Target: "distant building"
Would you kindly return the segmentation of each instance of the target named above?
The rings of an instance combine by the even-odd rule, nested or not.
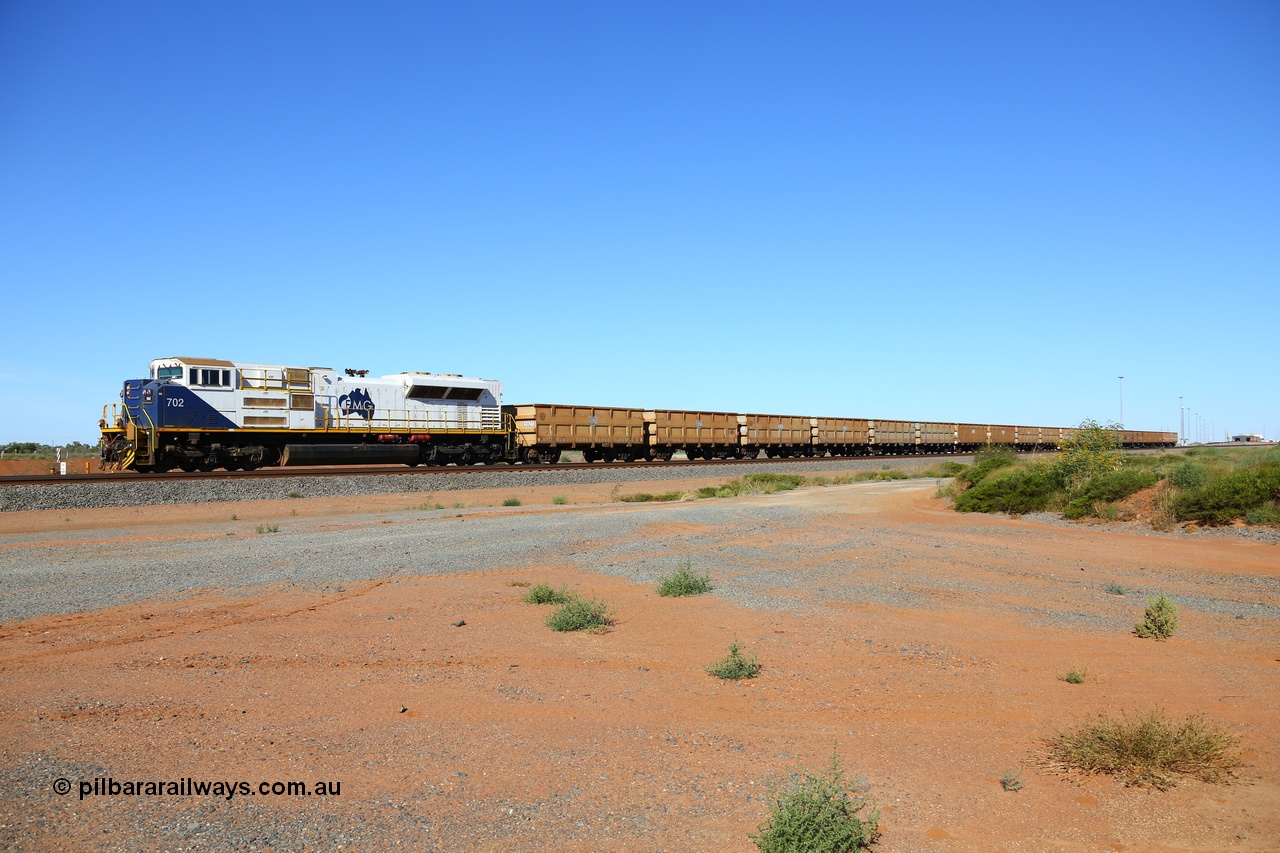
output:
[[[1233,442],[1247,442],[1251,443],[1256,442],[1262,442],[1264,439],[1262,435],[1254,434],[1239,434],[1230,436]]]

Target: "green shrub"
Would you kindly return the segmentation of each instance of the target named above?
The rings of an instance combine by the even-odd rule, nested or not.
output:
[[[826,773],[820,774],[798,767],[786,786],[772,789],[768,816],[751,838],[763,853],[842,853],[871,849],[878,836],[879,814],[872,799],[854,794],[851,783],[840,766],[837,751],[833,749],[830,767]]]
[[[1228,730],[1193,714],[1180,724],[1167,719],[1157,711],[1146,714],[1112,720],[1104,713],[1082,724],[1073,731],[1061,733],[1048,742],[1049,759],[1063,768],[1120,777],[1126,785],[1151,786],[1164,791],[1173,786],[1178,776],[1191,776],[1206,782],[1221,782],[1242,764],[1242,755],[1237,749],[1237,738]]]
[[[716,487],[703,487],[698,490],[697,496],[703,498],[714,498],[735,497],[745,495],[768,494],[795,489],[806,483],[804,476],[789,474],[757,473],[745,476]]]
[[[518,498],[514,497],[509,497],[511,498],[503,499],[502,506],[506,507],[510,507],[521,506],[522,502]]]
[[[301,498],[304,496],[300,492],[294,491],[289,493],[288,494],[288,498],[295,499]]]
[[[1016,769],[1005,770],[1000,780],[1003,790],[1013,792],[1020,791],[1023,787],[1023,775],[1021,771]]]
[[[1087,678],[1087,673],[1082,667],[1073,667],[1063,675],[1063,680],[1070,684],[1076,685],[1084,683]]]
[[[676,597],[698,595],[710,592],[713,588],[710,582],[709,575],[701,575],[694,573],[691,569],[691,562],[686,560],[680,563],[675,571],[661,577],[657,589],[659,595],[667,597]]]
[[[753,678],[760,672],[761,666],[758,662],[754,653],[744,656],[736,636],[731,643],[726,657],[706,667],[708,673],[722,679],[731,680],[739,680]]]
[[[1208,478],[1208,471],[1204,466],[1188,460],[1181,463],[1172,469],[1169,476],[1170,482],[1181,489],[1193,489],[1202,486]]]
[[[1135,624],[1134,631],[1139,637],[1165,640],[1175,632],[1178,626],[1178,609],[1175,603],[1162,594],[1155,599],[1149,600],[1142,622]]]
[[[618,496],[618,500],[625,502],[665,502],[678,501],[682,496],[682,492],[671,492],[659,494],[645,493],[643,492],[630,495],[622,495]]]
[[[568,503],[568,498],[564,496],[554,496],[552,499],[552,503],[555,505],[564,505]]]
[[[1091,419],[1081,422],[1070,437],[1062,442],[1054,467],[1059,478],[1069,490],[1075,490],[1096,477],[1118,470],[1123,463],[1124,455],[1121,445],[1119,424],[1109,423],[1102,425]]]
[[[546,625],[554,631],[561,632],[590,630],[599,631],[612,624],[613,620],[605,604],[594,600],[574,597],[557,608],[546,620]]]
[[[1280,502],[1273,501],[1250,509],[1245,513],[1245,522],[1252,525],[1280,527]]]
[[[1153,471],[1127,468],[1120,469],[1099,474],[1082,484],[1068,503],[1064,511],[1065,518],[1075,519],[1098,514],[1096,509],[1099,504],[1120,500],[1141,490],[1155,485],[1159,478]]]
[[[1280,498],[1280,460],[1269,460],[1210,480],[1203,486],[1180,494],[1175,502],[1175,513],[1180,521],[1192,520],[1209,525],[1224,524],[1245,516],[1250,509],[1255,509]]]
[[[999,478],[985,477],[975,485],[958,495],[955,500],[955,509],[962,512],[1004,512],[1016,514],[1044,511],[1061,487],[1061,482],[1049,464],[1033,464],[1024,469]]]
[[[1125,587],[1115,582],[1110,582],[1105,586],[1105,591],[1111,594],[1121,596],[1125,595],[1127,591]]]
[[[973,465],[963,467],[955,472],[955,476],[971,486],[976,485],[985,479],[996,470],[1013,465],[1015,461],[1015,455],[1011,450],[995,447],[988,447],[976,452]]]
[[[563,604],[571,601],[572,597],[566,586],[557,590],[544,583],[539,583],[529,589],[523,599],[526,603],[539,604]]]

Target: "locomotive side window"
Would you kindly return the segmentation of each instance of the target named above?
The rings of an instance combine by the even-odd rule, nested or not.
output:
[[[191,368],[189,384],[210,387],[231,387],[231,370],[226,370],[199,368]]]
[[[157,369],[155,378],[159,380],[173,379],[176,380],[182,378],[183,369],[180,367],[161,367]]]
[[[429,386],[415,385],[408,391],[407,397],[415,399],[444,399],[450,389],[444,386]]]
[[[426,386],[416,385],[411,387],[406,396],[413,399],[435,399],[440,400],[444,399],[470,401],[478,401],[484,389],[463,388],[448,386]]]

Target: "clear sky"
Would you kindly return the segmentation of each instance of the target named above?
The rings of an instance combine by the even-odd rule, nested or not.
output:
[[[60,2],[3,0],[0,16],[0,441],[94,441],[101,407],[156,356],[192,355],[296,365],[449,372],[504,380],[507,400],[1060,426],[1121,417],[1130,428],[1178,429],[1180,395],[1209,431],[1280,432],[1280,2],[643,2]]]

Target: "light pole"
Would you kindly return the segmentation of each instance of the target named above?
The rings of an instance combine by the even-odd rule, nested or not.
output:
[[[1183,404],[1183,397],[1179,396],[1180,406],[1180,416],[1179,439],[1178,443],[1180,447],[1183,443],[1183,432],[1185,412]]]
[[[1119,382],[1120,396],[1120,427],[1123,428],[1124,424],[1123,401],[1123,385],[1124,375],[1119,376],[1120,384]]]

